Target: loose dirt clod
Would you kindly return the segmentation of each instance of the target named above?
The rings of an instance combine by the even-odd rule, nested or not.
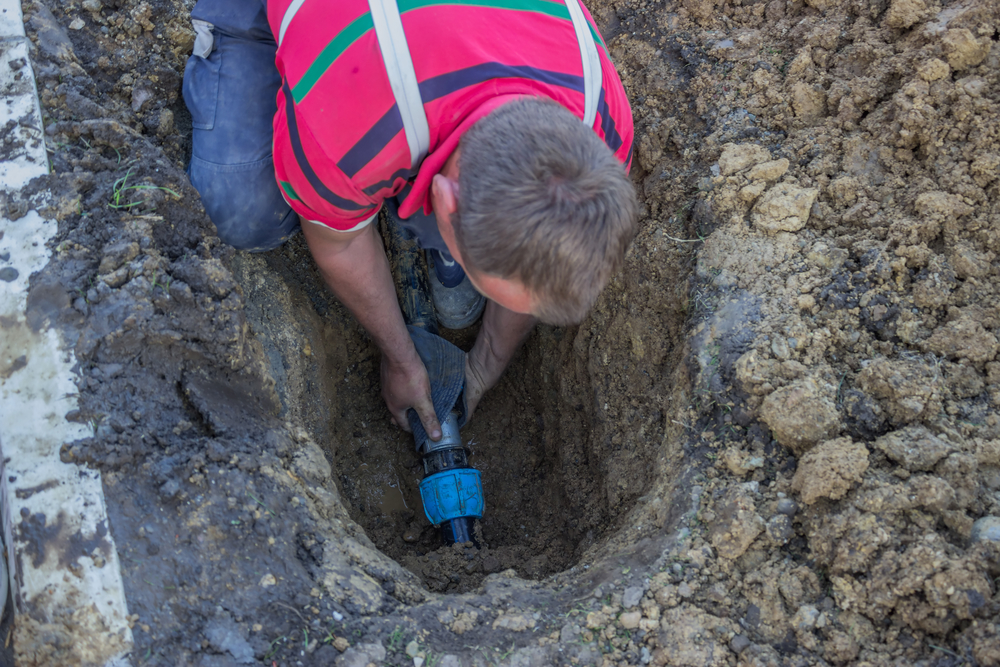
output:
[[[443,547],[419,506],[420,464],[408,436],[392,428],[378,394],[378,352],[322,284],[300,238],[262,256],[236,253],[220,244],[184,174],[191,122],[178,93],[193,38],[188,0],[31,1],[24,4],[53,173],[3,204],[12,219],[35,207],[59,222],[52,263],[31,278],[30,324],[59,324],[77,355],[80,411],[67,417],[90,424],[93,436],[64,446],[61,458],[100,467],[134,623],[135,664],[631,665],[999,665],[1000,359],[1000,3],[980,2],[597,0],[588,3],[632,100],[637,135],[631,175],[643,203],[641,227],[624,266],[581,327],[537,329],[498,387],[488,394],[462,436],[484,481],[487,512],[479,528],[484,548]],[[59,645],[23,621],[14,640],[23,664],[59,664]],[[475,331],[452,336],[468,347]]]

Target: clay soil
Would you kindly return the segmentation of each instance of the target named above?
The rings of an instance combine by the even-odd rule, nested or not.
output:
[[[586,3],[600,25],[633,105],[637,140],[631,174],[643,205],[640,229],[623,270],[579,328],[539,327],[462,435],[486,488],[481,547],[444,547],[419,506],[420,464],[408,435],[393,428],[379,396],[378,351],[319,280],[301,237],[264,255],[236,253],[219,242],[184,174],[191,134],[179,87],[193,40],[189,2],[174,0],[37,0],[23,3],[53,172],[5,204],[12,218],[34,206],[60,222],[51,264],[31,278],[30,316],[60,326],[78,359],[79,410],[68,416],[91,425],[94,437],[64,446],[61,457],[101,469],[132,615],[135,665],[774,665],[1000,665],[1000,342],[1000,4],[992,0],[596,1]],[[21,624],[13,643],[23,665],[75,664],[74,651]],[[476,331],[448,334],[467,350]]]

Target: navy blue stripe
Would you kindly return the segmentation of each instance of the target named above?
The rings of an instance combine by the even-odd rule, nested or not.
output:
[[[419,84],[422,99],[426,102],[443,97],[460,89],[493,79],[506,78],[520,78],[529,79],[574,90],[582,94],[584,90],[583,77],[526,66],[511,66],[493,62],[488,62],[430,78]]]
[[[623,164],[627,167],[629,165],[632,158],[633,151],[634,145],[634,141],[630,146],[629,150]]]
[[[583,77],[526,66],[511,66],[493,62],[489,62],[443,74],[426,80],[419,84],[422,101],[426,103],[457,91],[492,79],[507,78],[520,78],[533,80],[573,90],[582,94],[584,90]],[[338,161],[338,166],[348,177],[352,177],[380,153],[402,128],[402,122],[396,104]]]
[[[309,163],[301,143],[297,126],[297,121],[292,94],[287,82],[283,81],[282,86],[286,104],[286,117],[293,153],[300,168],[315,192],[323,199],[332,205],[345,210],[353,211],[371,209],[373,204],[359,204],[355,202],[341,197],[332,191],[322,182]]]
[[[362,190],[369,196],[373,196],[382,189],[394,185],[395,181],[400,178],[407,180],[411,177],[411,170],[407,168],[399,170],[395,173],[387,180],[381,181]]]
[[[378,154],[403,128],[402,118],[397,105],[393,105],[338,162],[338,166],[350,179]],[[375,152],[371,153],[373,147],[379,147]]]
[[[616,129],[616,124],[610,114],[605,96],[605,92],[602,86],[598,102],[598,110],[601,115],[601,126],[605,136],[605,142],[613,152],[617,152],[623,142]]]

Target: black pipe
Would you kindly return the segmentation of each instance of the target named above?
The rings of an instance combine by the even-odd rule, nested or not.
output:
[[[416,240],[405,239],[403,231],[390,215],[384,215],[383,235],[402,312],[407,323],[421,328],[436,335],[439,331],[436,315],[430,297],[430,289],[426,266]]]

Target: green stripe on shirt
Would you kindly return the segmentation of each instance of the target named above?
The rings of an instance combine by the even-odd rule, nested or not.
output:
[[[285,193],[288,199],[295,201],[301,201],[301,199],[295,192],[292,186],[289,182],[279,181],[281,187]]]
[[[292,94],[296,104],[300,103],[327,70],[344,51],[374,27],[370,13],[365,13],[350,24],[333,38],[309,67],[301,78],[292,88]],[[451,0],[398,0],[399,9],[401,13],[417,9],[435,6],[466,6],[541,13],[557,18],[572,21],[566,5],[546,0],[465,0],[458,2]],[[591,24],[591,31],[597,44],[607,53],[603,40]]]
[[[356,19],[333,38],[313,62],[299,81],[292,88],[292,94],[296,103],[300,103],[325,72],[347,48],[374,27],[370,11]]]

